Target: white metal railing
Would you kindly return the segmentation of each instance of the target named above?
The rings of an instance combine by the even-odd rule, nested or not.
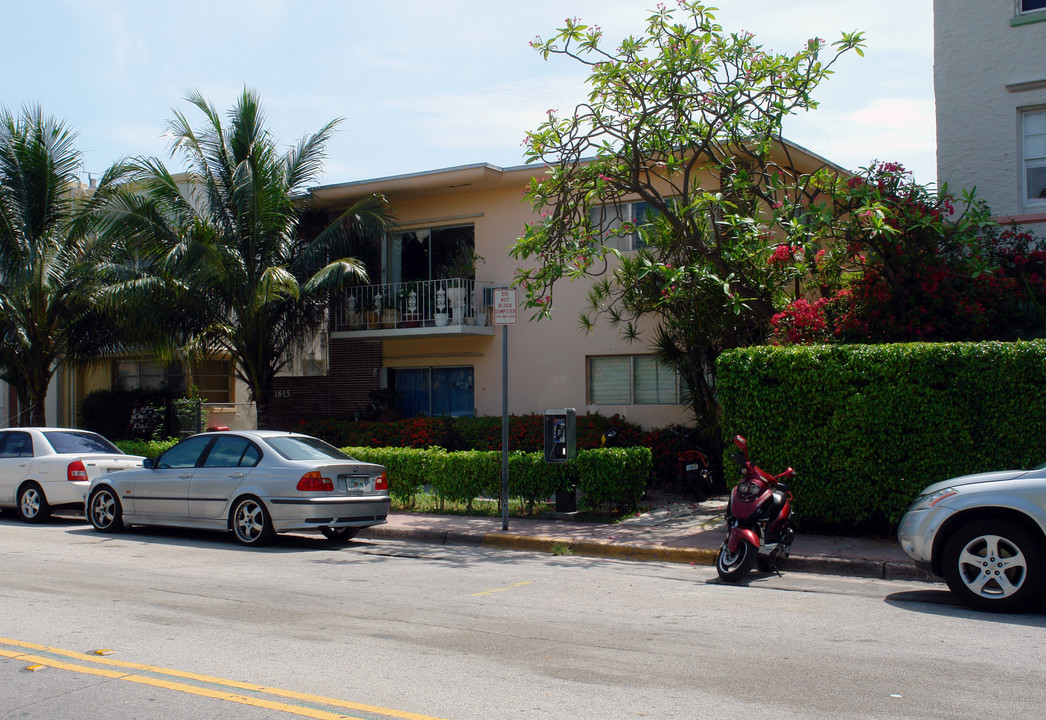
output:
[[[336,317],[336,325],[342,329],[359,330],[430,327],[453,325],[487,325],[490,321],[488,311],[492,283],[459,278],[380,284],[348,288],[344,293]]]

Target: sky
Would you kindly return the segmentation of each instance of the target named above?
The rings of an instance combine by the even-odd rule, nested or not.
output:
[[[198,126],[202,117],[184,100],[188,90],[198,89],[223,115],[246,86],[259,92],[272,133],[287,147],[338,117],[343,120],[329,145],[320,184],[333,184],[480,163],[511,167],[524,163],[522,140],[555,107],[561,116],[585,99],[585,70],[577,63],[555,55],[546,61],[528,45],[534,37],[551,37],[569,15],[601,27],[609,40],[641,33],[657,0],[398,0],[385,3],[353,0],[181,0],[172,4],[129,0],[0,0],[7,31],[1,48],[0,105],[14,111],[33,104],[77,129],[85,181],[124,157],[154,156],[181,170],[179,159],[171,160],[164,129],[177,109]],[[878,160],[902,163],[923,184],[936,180],[931,0],[880,0],[874,3],[848,3],[835,0],[718,0],[716,18],[726,31],[749,31],[768,50],[795,53],[813,36],[835,41],[843,31],[864,30],[867,42],[864,58],[849,54],[816,93],[819,109],[785,120],[784,136],[841,166],[856,170]]]

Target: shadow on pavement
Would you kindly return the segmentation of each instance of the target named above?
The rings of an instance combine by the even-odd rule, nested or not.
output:
[[[911,611],[941,616],[956,617],[1030,627],[1046,627],[1046,608],[1041,607],[1035,611],[1011,614],[984,612],[967,607],[949,591],[945,589],[928,589],[894,593],[887,596],[884,601],[891,606]]]

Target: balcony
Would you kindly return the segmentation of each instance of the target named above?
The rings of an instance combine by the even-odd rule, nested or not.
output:
[[[336,310],[334,332],[353,338],[396,338],[471,335],[493,335],[490,301],[492,283],[460,278],[351,287],[345,291]]]

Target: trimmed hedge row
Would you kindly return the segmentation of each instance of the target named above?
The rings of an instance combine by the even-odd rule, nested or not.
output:
[[[789,484],[795,493],[798,519],[846,531],[893,528],[919,491],[928,484],[956,476],[989,470],[1031,467],[1046,459],[1046,341],[1009,343],[923,343],[857,346],[835,345],[744,348],[723,353],[717,365],[717,390],[723,411],[724,439],[740,434],[747,438],[752,460],[767,471],[777,473],[792,465],[799,475]],[[728,442],[724,455],[729,481],[737,481],[729,458],[734,448]]]
[[[510,452],[509,457],[509,494],[520,499],[531,513],[536,502],[549,498],[560,488],[575,486],[579,493],[579,505],[582,509],[605,513],[634,511],[643,496],[652,466],[650,449],[641,447],[579,450],[576,460],[565,464],[547,464],[542,453]],[[479,497],[498,498],[501,492],[501,453],[497,451],[447,451],[441,448],[421,449],[402,448],[344,447],[343,451],[361,461],[379,463],[386,467],[390,496],[409,507],[413,506],[417,494],[427,485],[441,499],[465,504],[467,509]]]
[[[436,446],[450,450],[484,450],[501,452],[501,417],[421,417],[389,422],[354,421],[331,418],[301,422],[294,430],[318,437],[337,447],[399,447],[426,448]],[[646,432],[616,415],[608,417],[594,412],[576,417],[576,443],[579,450],[600,448],[602,437],[611,430],[616,431],[615,446],[624,447],[642,446],[650,448],[653,458],[654,474],[663,480],[670,481],[676,479],[678,457],[683,448],[682,436],[688,428],[681,426],[671,426]],[[511,451],[543,452],[543,416],[538,414],[509,417],[509,447]]]

